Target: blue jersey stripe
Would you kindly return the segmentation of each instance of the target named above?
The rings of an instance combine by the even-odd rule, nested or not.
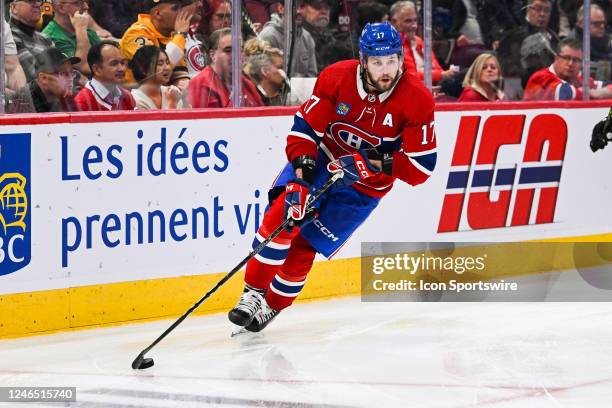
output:
[[[410,159],[415,161],[420,165],[429,171],[432,172],[435,168],[437,160],[437,153],[433,153],[425,155],[419,156],[414,157],[409,155]]]
[[[294,114],[294,123],[291,130],[297,132],[308,135],[312,140],[318,144],[322,138],[316,135],[315,131],[311,127],[304,119]]]

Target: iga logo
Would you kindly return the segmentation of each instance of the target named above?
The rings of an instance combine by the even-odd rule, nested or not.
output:
[[[533,118],[524,138],[525,115],[502,115],[489,117],[483,125],[480,137],[478,137],[481,118],[477,116],[463,116],[460,124],[438,228],[438,233],[548,223],[553,223],[567,140],[567,125],[560,116],[553,114],[542,114]]]
[[[30,182],[30,134],[5,134],[0,136],[0,275],[6,275],[17,271],[30,264],[31,254]]]

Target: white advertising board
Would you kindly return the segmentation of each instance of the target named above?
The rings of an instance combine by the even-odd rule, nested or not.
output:
[[[267,201],[267,189],[286,161],[284,155],[285,137],[293,118],[286,116],[176,120],[87,123],[66,123],[3,126],[0,136],[0,174],[1,210],[0,294],[16,293],[117,282],[228,271],[247,254]],[[588,147],[592,126],[606,114],[604,107],[573,109],[534,109],[461,112],[445,111],[436,113],[436,130],[439,149],[436,170],[428,182],[415,188],[399,182],[337,257],[358,257],[361,241],[507,241],[603,233],[612,231],[612,214],[607,207],[612,187],[610,175],[612,148],[593,154]]]

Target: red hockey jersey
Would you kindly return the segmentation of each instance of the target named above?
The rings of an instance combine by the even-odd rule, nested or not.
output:
[[[526,85],[523,100],[528,101],[553,100],[582,100],[582,78],[580,74],[574,83],[567,82],[558,77],[554,69],[553,64],[536,72],[530,77]],[[591,89],[595,89],[602,86],[601,81],[596,81],[589,79]]]
[[[364,88],[361,76],[361,68],[357,59],[335,63],[323,70],[317,80],[311,98],[302,105],[294,118],[294,124],[288,136],[286,151],[289,161],[306,154],[316,157],[319,149],[331,160],[358,150],[375,148],[382,153],[393,152],[392,176],[380,173],[363,183],[358,182],[354,186],[357,190],[374,197],[382,197],[390,190],[396,177],[412,185],[416,185],[426,181],[434,169],[437,156],[436,141],[434,129],[434,101],[430,92],[417,77],[405,72],[393,88],[381,94],[370,93]]]

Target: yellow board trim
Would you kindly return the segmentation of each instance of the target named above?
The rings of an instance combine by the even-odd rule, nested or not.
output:
[[[226,273],[213,274],[124,282],[18,294],[0,295],[0,338],[12,338],[38,334],[47,334],[59,331],[146,320],[169,318],[181,315],[221,279]],[[334,296],[357,294],[360,288],[360,258],[353,258],[320,262],[316,262],[308,276],[308,283],[300,295],[302,301]],[[229,310],[235,303],[243,287],[244,272],[241,271],[217,291],[212,297],[202,304],[193,314],[206,314]]]
[[[11,338],[69,330],[127,323],[132,322],[176,317],[182,314],[223,277],[226,273],[135,281],[15,294],[0,295],[0,338]],[[308,282],[298,300],[303,301],[327,297],[360,294],[361,258],[350,258],[315,263],[308,277]],[[227,311],[236,301],[243,286],[243,272],[240,272],[199,308],[194,314],[203,314]],[[545,240],[560,242],[612,242],[612,233],[603,235]]]

